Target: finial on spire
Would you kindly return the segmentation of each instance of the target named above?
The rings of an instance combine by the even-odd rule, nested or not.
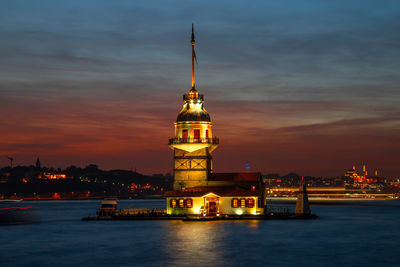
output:
[[[192,32],[191,39],[191,43],[194,43],[195,42],[194,35],[194,25],[192,22]]]

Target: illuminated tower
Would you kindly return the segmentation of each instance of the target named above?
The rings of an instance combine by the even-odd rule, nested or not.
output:
[[[212,152],[218,145],[218,138],[212,136],[212,124],[209,115],[203,106],[204,96],[198,93],[195,87],[195,81],[194,62],[196,58],[194,47],[195,43],[193,25],[192,23],[192,34],[191,38],[192,54],[192,87],[188,94],[183,95],[183,107],[179,114],[175,123],[175,137],[169,140],[169,145],[174,151],[174,190],[203,186],[207,186],[208,177],[212,170]]]

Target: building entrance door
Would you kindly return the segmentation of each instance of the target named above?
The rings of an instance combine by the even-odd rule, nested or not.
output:
[[[207,215],[211,216],[215,216],[217,214],[218,210],[219,206],[218,208],[219,203],[218,198],[207,198],[208,204],[208,206]]]

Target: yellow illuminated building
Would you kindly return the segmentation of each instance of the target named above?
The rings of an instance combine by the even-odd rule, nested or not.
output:
[[[255,215],[263,213],[263,203],[259,189],[261,178],[260,173],[213,173],[212,152],[218,147],[219,139],[213,136],[210,116],[204,107],[204,96],[198,92],[195,86],[195,80],[194,65],[196,57],[194,49],[195,44],[193,26],[191,39],[192,55],[192,87],[187,94],[183,95],[183,106],[174,125],[174,137],[169,140],[169,146],[174,152],[174,179],[173,190],[166,192],[165,196],[167,200],[167,213],[179,215],[192,214],[208,216],[231,215]]]
[[[240,194],[233,192],[227,193],[227,196],[223,193],[217,193],[202,191],[204,192],[194,192],[191,194],[188,192],[182,192],[182,194],[173,194],[169,195],[167,203],[167,213],[175,215],[191,214],[192,215],[208,215],[212,216],[227,215],[258,215],[263,213],[263,209],[257,206],[258,202],[258,194],[247,196],[246,197],[244,191]],[[240,196],[235,196],[236,193]]]
[[[39,179],[67,179],[67,178],[66,174],[61,174],[47,173],[43,173],[38,176]]]

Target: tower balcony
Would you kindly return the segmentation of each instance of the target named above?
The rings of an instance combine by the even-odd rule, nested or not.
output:
[[[169,145],[180,144],[205,144],[218,145],[219,143],[219,139],[218,137],[215,137],[211,138],[170,138],[169,141]]]
[[[213,138],[173,138],[169,139],[169,147],[172,149],[178,149],[183,150],[190,153],[201,149],[208,148],[209,152],[211,152],[218,146],[219,142],[219,138],[215,137]]]

